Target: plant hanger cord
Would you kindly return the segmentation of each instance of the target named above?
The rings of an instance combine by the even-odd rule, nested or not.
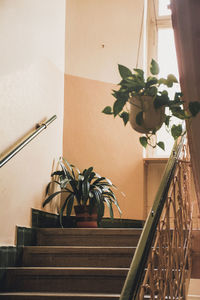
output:
[[[156,28],[157,33],[158,31],[158,27],[157,18],[156,7],[155,0],[153,0],[153,4],[154,16]]]
[[[142,34],[143,30],[144,18],[144,4],[143,2],[143,6],[142,15],[140,28],[139,39],[138,44],[137,55],[136,64],[136,68],[138,68],[139,58],[139,54],[141,46]]]

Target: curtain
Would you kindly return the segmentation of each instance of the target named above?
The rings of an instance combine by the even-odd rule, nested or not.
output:
[[[187,105],[191,101],[200,101],[200,0],[171,0],[172,18],[172,22],[174,31],[176,48],[180,78],[180,82],[184,100]],[[187,128],[188,138],[191,157],[192,167],[199,209],[200,209],[200,114],[192,120],[191,125],[189,122],[186,124]]]

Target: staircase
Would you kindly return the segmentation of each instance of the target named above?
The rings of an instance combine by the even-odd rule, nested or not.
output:
[[[14,299],[29,300],[36,299],[38,300],[49,299],[94,300],[102,300],[106,299],[113,300],[119,299],[122,288],[142,229],[122,228],[105,228],[90,229],[62,228],[41,228],[37,230],[37,245],[23,248],[22,262],[20,267],[7,268],[3,290],[0,294],[0,299]]]

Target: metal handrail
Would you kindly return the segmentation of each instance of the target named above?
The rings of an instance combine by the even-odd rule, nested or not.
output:
[[[56,115],[53,115],[50,119],[40,125],[39,126],[37,129],[24,140],[12,150],[6,155],[2,157],[2,159],[0,161],[0,168],[4,165],[14,156],[21,150],[32,140],[40,133],[45,129],[46,129],[48,125],[54,121],[57,117]]]
[[[183,136],[179,144],[176,141],[171,154],[171,155],[166,166],[162,180],[157,193],[155,199],[154,203],[146,221],[135,253],[123,288],[121,293],[120,300],[129,300],[136,299],[138,290],[141,282],[147,260],[149,252],[151,248],[152,242],[154,238],[158,222],[160,218],[165,202],[165,201],[175,169],[182,147],[184,143],[184,138]]]

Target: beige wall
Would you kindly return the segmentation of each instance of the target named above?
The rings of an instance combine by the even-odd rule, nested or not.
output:
[[[10,245],[14,244],[15,225],[26,226],[30,225],[30,207],[41,208],[41,203],[44,196],[44,188],[49,180],[53,159],[58,157],[62,152],[63,109],[64,95],[64,58],[65,36],[65,0],[47,0],[1,0],[0,5],[0,37],[1,42],[0,53],[0,105],[1,109],[0,128],[0,153],[5,153],[8,148],[34,128],[35,124],[56,114],[59,118],[17,155],[0,170],[0,245]]]
[[[143,171],[142,150],[139,145],[138,134],[133,131],[130,126],[124,127],[120,119],[115,119],[101,113],[102,107],[112,102],[112,97],[110,92],[114,85],[102,82],[69,75],[65,75],[65,109],[64,132],[64,155],[68,161],[74,164],[82,170],[87,167],[94,166],[97,173],[107,177],[118,187],[118,189],[126,194],[125,198],[118,193],[117,194],[123,214],[122,218],[132,218],[141,219],[143,216]]]
[[[71,0],[67,0],[66,11],[66,73],[76,76],[84,77],[97,80],[116,83],[120,80],[117,69],[117,64],[123,64],[133,69],[136,65],[141,26],[143,17],[143,0]],[[141,47],[139,53],[139,63],[141,67],[143,63],[143,37],[141,37]]]
[[[124,199],[119,193],[118,197],[123,214],[122,218],[130,218],[143,219],[143,165],[142,158],[143,150],[138,141],[139,135],[128,126],[124,127],[122,120],[105,115],[100,113],[106,105],[113,105],[114,99],[111,95],[114,84],[120,81],[117,69],[117,64],[124,64],[133,69],[136,65],[138,44],[139,40],[143,9],[143,1],[137,0],[67,0],[66,11],[66,61],[65,90],[64,129],[64,155],[70,162],[75,164],[81,169],[92,165],[101,175],[109,178],[127,195]],[[143,65],[143,41],[142,39],[139,60],[139,64]]]

